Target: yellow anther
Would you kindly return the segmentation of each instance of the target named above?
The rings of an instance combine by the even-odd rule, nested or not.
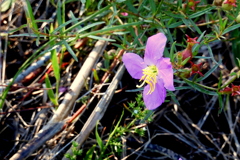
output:
[[[143,70],[143,75],[140,80],[140,81],[144,81],[140,84],[142,85],[137,85],[138,88],[142,87],[145,83],[149,84],[150,88],[147,94],[151,94],[155,89],[155,86],[157,82],[158,69],[157,68],[155,65],[150,65],[152,66],[149,66],[144,69]]]

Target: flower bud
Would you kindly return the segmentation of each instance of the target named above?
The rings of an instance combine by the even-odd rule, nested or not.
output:
[[[181,62],[188,58],[189,58],[187,62],[186,63],[190,61],[191,61],[192,57],[192,48],[188,48],[188,46],[186,49],[180,52],[178,52],[178,57],[181,57]],[[180,65],[186,65],[184,64],[180,63],[182,64]]]
[[[224,0],[222,4],[222,8],[225,10],[229,11],[234,7],[236,7],[236,0]]]
[[[200,1],[190,0],[188,0],[187,6],[193,10],[195,10],[196,5],[199,3],[200,3]]]
[[[188,58],[189,58],[186,63],[190,61],[191,61],[192,57],[193,57],[192,52],[192,48],[194,45],[194,44],[198,43],[198,44],[200,43],[196,41],[197,37],[193,38],[191,38],[187,35],[186,34],[187,38],[187,47],[186,49],[182,51],[177,53],[178,58],[179,57],[182,57],[182,61],[183,61]]]
[[[222,3],[222,9],[228,11],[229,11],[234,7],[228,4]]]

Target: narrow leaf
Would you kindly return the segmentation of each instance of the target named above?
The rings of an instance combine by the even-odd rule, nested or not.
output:
[[[238,28],[240,27],[240,24],[235,24],[237,25],[234,25],[225,29],[222,34],[223,35]]]
[[[204,77],[201,77],[196,80],[196,82],[197,82],[201,81],[205,79],[210,75],[218,68],[218,64],[217,64],[212,68],[211,68],[208,72],[204,74]]]
[[[85,158],[84,156],[83,160],[92,160],[93,158],[94,152],[96,145],[93,145],[87,152]]]
[[[67,42],[64,40],[63,39],[63,43],[68,51],[72,56],[74,59],[74,60],[78,62],[78,60],[74,52]]]
[[[56,106],[58,106],[58,102],[53,91],[51,83],[47,74],[46,73],[45,81],[47,89],[48,88],[47,92],[48,96],[52,103]]]
[[[171,45],[170,54],[170,61],[173,62],[174,62],[174,54],[176,51],[176,46],[175,48],[176,41]]]
[[[30,25],[30,29],[31,28],[35,29],[35,31],[38,31],[38,27],[35,21],[34,15],[32,9],[30,2],[27,0],[22,2],[24,3],[24,6],[23,4],[26,15],[28,23]]]
[[[210,91],[201,87],[196,83],[190,81],[186,79],[183,79],[186,83],[194,89],[196,89],[196,90],[205,94],[212,95],[218,95],[216,92]]]
[[[97,128],[99,122],[96,123],[95,131],[96,139],[99,146],[101,152],[102,152],[104,148],[103,149],[104,145],[103,142],[101,138],[98,133]]]
[[[213,7],[209,7],[208,9],[208,7],[205,9],[195,13],[191,14],[189,17],[189,18],[193,19],[191,18],[195,18],[207,13],[207,12],[211,11],[211,10],[216,8],[214,5]]]
[[[222,96],[221,94],[218,94],[219,107],[218,114],[219,115],[222,111],[224,107]]]

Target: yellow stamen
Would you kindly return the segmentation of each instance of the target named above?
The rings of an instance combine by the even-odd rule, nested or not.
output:
[[[143,75],[139,81],[144,81],[140,84],[142,85],[137,85],[138,88],[142,87],[145,83],[149,84],[150,88],[147,94],[151,94],[155,89],[155,86],[157,82],[158,69],[157,68],[155,65],[150,65],[152,66],[149,66],[144,69],[143,70]]]

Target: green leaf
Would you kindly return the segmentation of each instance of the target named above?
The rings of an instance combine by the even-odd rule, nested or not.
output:
[[[208,7],[205,9],[192,14],[189,16],[190,19],[195,18],[207,13],[207,12],[212,11],[210,10],[217,8],[214,6],[212,7]]]
[[[138,9],[137,11],[136,8],[134,6],[133,4],[132,6],[132,2],[128,0],[124,1],[127,3],[125,3],[127,6],[128,10],[134,13],[138,13]]]
[[[235,63],[239,68],[240,66],[239,62],[240,56],[239,52],[240,50],[240,33],[238,28],[237,30],[235,30],[231,32],[231,36],[233,40],[232,41],[232,48],[233,56]]]
[[[190,86],[194,89],[196,89],[196,90],[205,94],[212,95],[218,95],[216,92],[210,91],[200,86],[196,83],[195,82],[191,82],[190,80],[184,78],[183,80]]]
[[[170,15],[168,16],[173,17],[179,19],[184,19],[185,18],[182,14],[178,13],[175,14],[169,11],[165,11],[165,14]]]
[[[93,158],[94,152],[96,145],[93,145],[87,152],[85,158],[84,156],[83,160],[92,160]]]
[[[188,20],[184,18],[186,17],[182,18],[183,23],[184,23],[193,33],[194,31],[191,26],[191,22]]]
[[[126,24],[119,26],[107,27],[100,30],[89,32],[84,34],[80,34],[79,37],[82,38],[92,35],[103,34],[106,32],[110,32],[111,30],[111,32],[116,30],[121,29],[128,27],[133,27],[131,26],[139,25],[143,23],[142,21],[138,21],[140,22],[135,22]]]
[[[236,63],[239,68],[240,65],[240,59],[239,58],[235,58],[237,59],[237,63]],[[239,79],[239,76],[238,77]]]
[[[177,22],[176,22],[169,25],[168,28],[175,28],[183,24],[183,22],[181,21]]]
[[[72,56],[74,59],[74,60],[78,62],[78,60],[74,52],[67,42],[64,40],[62,41],[68,51]]]
[[[200,42],[204,36],[204,35],[206,31],[204,31],[197,40],[197,42]],[[196,48],[201,46],[199,44],[195,45],[194,44],[192,51],[195,52],[195,50],[198,49]],[[196,57],[195,54],[194,57]]]
[[[154,13],[156,12],[156,5],[155,1],[150,1],[152,0],[148,1],[150,4],[151,12]]]
[[[194,58],[201,59],[211,59],[213,57],[208,57],[198,56],[194,56]]]
[[[210,55],[211,56],[214,63],[218,64],[218,63],[214,58],[212,50],[210,46],[211,45],[207,45],[208,50]]]
[[[125,92],[136,92],[143,91],[144,90],[143,86],[142,88],[140,88],[129,90],[125,90]]]
[[[101,153],[104,149],[104,145],[102,140],[98,133],[97,129],[99,121],[98,123],[97,121],[95,129],[96,140],[100,149]]]
[[[51,57],[52,65],[54,74],[54,78],[55,77],[57,81],[60,81],[60,68],[57,55],[56,49],[55,49],[51,51]]]
[[[46,37],[44,35],[40,35],[33,33],[25,33],[21,34],[11,35],[8,37],[24,37],[22,36],[35,38],[40,37],[44,37],[42,38]]]
[[[182,67],[183,66],[189,61],[190,57],[188,57],[183,61],[181,63]]]
[[[113,5],[109,5],[105,7],[94,13],[87,17],[86,17],[81,21],[73,25],[65,30],[64,33],[68,33],[75,28],[81,25],[82,24],[84,24],[86,22],[90,21],[90,20],[95,18],[98,16],[96,15],[103,14],[103,12],[107,12],[108,13],[109,12],[109,8]]]
[[[13,34],[13,33],[23,29],[24,28],[28,26],[27,24],[24,24],[20,26],[15,29],[10,30],[6,32],[5,33],[9,34]],[[44,22],[49,23],[53,22],[53,20],[35,20],[36,23],[43,23]],[[4,34],[2,33],[0,33],[0,34]]]
[[[234,25],[225,29],[222,34],[223,35],[238,28],[240,27],[240,24],[235,24],[237,25]]]
[[[38,31],[38,27],[35,21],[35,20],[32,9],[31,5],[29,1],[30,0],[25,0],[27,1],[22,1],[25,3],[23,4],[26,15],[27,21],[30,27],[31,28],[35,30],[36,31]]]
[[[171,97],[174,102],[179,106],[180,106],[180,104],[176,97],[176,93],[175,95],[172,91],[168,91],[168,93]]]
[[[197,26],[195,22],[190,19],[189,18],[190,23],[197,32],[198,34],[202,34],[202,32],[198,26]]]
[[[96,26],[106,23],[102,21],[99,22],[96,22],[88,25],[84,27],[77,31],[77,33],[80,33],[86,30],[95,26]]]
[[[56,98],[54,93],[52,87],[51,83],[47,74],[46,73],[45,82],[47,88],[48,88],[47,92],[48,96],[52,103],[56,106],[58,106],[58,103],[57,98]]]
[[[143,118],[139,123],[141,124],[146,123],[146,121],[150,118],[148,117],[152,117],[154,115],[154,111],[152,110],[147,110],[147,113],[145,114]],[[170,93],[173,98],[175,95],[176,94],[171,93],[173,94]]]
[[[210,75],[217,69],[219,65],[217,64],[212,68],[208,71],[208,72],[204,74],[204,76],[197,79],[196,82],[202,81],[208,77]]]
[[[93,4],[92,0],[86,0],[86,9],[88,9],[91,5],[92,4]]]
[[[58,0],[57,3],[57,20],[58,26],[62,24],[63,24],[62,22],[62,18],[61,9],[62,8],[61,4],[62,6],[61,1]],[[62,32],[62,30],[59,31]]]
[[[222,95],[220,94],[218,94],[219,107],[218,114],[219,115],[222,111],[224,107],[223,102]]]
[[[60,64],[58,60],[57,53],[56,49],[52,49],[54,50],[51,50],[51,60],[53,69],[54,75],[56,79],[57,83],[60,82],[60,66],[59,66]],[[49,44],[52,46],[54,46],[55,42],[53,41],[51,41],[53,38],[54,40],[54,37],[50,37],[50,41],[51,43]],[[51,34],[54,30],[53,24],[51,24],[50,27],[50,32]],[[55,90],[58,91],[58,90],[59,89]]]
[[[55,29],[54,30],[52,33],[52,34],[56,33],[64,27],[65,27],[71,23],[76,22],[76,19],[72,19],[60,25]]]
[[[176,90],[181,90],[192,89],[192,87],[188,86],[182,86],[180,87],[175,87]]]
[[[174,82],[182,84],[186,83],[183,81],[179,81],[181,80],[174,79]]]
[[[124,114],[124,110],[123,110],[120,118],[113,131],[112,132],[109,136],[108,140],[105,146],[104,145],[104,149],[105,151],[109,143],[113,137],[117,130],[119,126]]]
[[[219,80],[218,85],[218,89],[220,89],[222,84],[222,72],[220,72]]]
[[[177,2],[177,6],[182,8],[182,0],[178,0]]]
[[[175,48],[176,41],[171,45],[170,54],[170,61],[173,62],[174,62],[174,54],[176,51],[176,46]]]

